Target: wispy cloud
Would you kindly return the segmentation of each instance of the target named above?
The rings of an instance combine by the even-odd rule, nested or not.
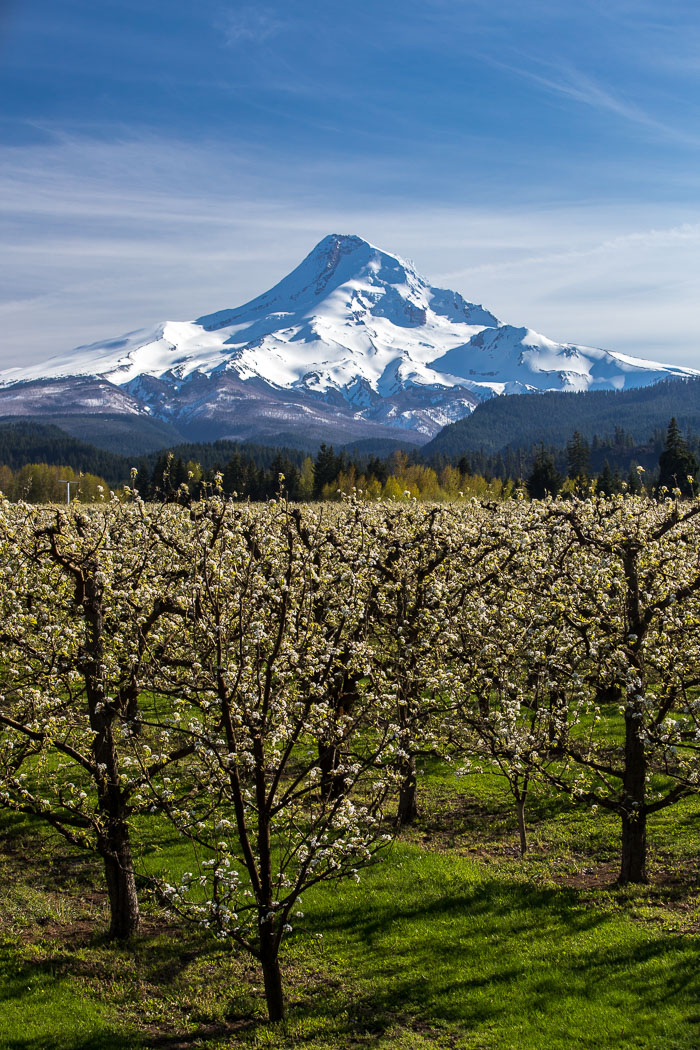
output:
[[[6,152],[0,178],[0,221],[4,250],[0,256],[0,317],[3,333],[0,367],[46,358],[76,345],[169,319],[183,319],[244,302],[278,281],[328,232],[354,233],[413,260],[429,278],[486,305],[509,322],[524,323],[555,338],[611,347],[674,362],[698,365],[696,293],[691,280],[700,268],[700,211],[676,207],[563,205],[559,207],[439,205],[429,200],[389,198],[359,192],[364,157],[348,172],[341,197],[319,196],[320,182],[339,186],[339,171],[297,163],[292,179],[285,158],[272,152],[257,155],[211,143],[196,145],[153,137],[109,143],[63,137],[50,147],[20,147]]]
[[[700,134],[678,127],[667,121],[658,119],[639,105],[624,98],[594,78],[570,65],[551,65],[539,64],[544,71],[539,73],[530,67],[539,63],[529,55],[526,69],[522,64],[507,63],[494,58],[486,58],[491,64],[543,87],[554,94],[614,115],[631,124],[636,125],[663,137],[693,147],[700,147]]]
[[[276,35],[284,29],[286,23],[274,9],[255,6],[239,7],[237,11],[229,11],[221,18],[221,25],[223,32],[223,40],[226,45],[231,46],[247,43],[261,43]]]
[[[440,274],[440,281],[454,287],[467,289],[485,299],[491,309],[511,322],[525,324],[557,339],[620,350],[657,360],[700,366],[700,344],[696,332],[696,276],[700,263],[700,216],[697,209],[683,221],[673,222],[673,210],[619,206],[611,207],[564,207],[546,212],[516,213],[510,235],[502,216],[495,226],[501,236],[480,259],[475,251],[468,252],[471,264]]]
[[[638,230],[600,239],[602,216],[599,212],[599,221],[595,223],[588,238],[579,238],[579,246],[563,249],[559,246],[564,238],[559,238],[550,249],[542,253],[524,253],[517,251],[509,258],[496,261],[485,261],[468,268],[463,268],[451,274],[442,274],[449,279],[463,279],[479,274],[491,273],[501,275],[507,272],[512,273],[540,265],[564,267],[597,257],[606,257],[645,250],[655,250],[689,245],[700,252],[700,222],[686,222],[666,228]]]

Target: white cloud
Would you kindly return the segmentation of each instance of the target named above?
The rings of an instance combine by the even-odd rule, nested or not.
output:
[[[222,21],[224,41],[227,45],[232,46],[242,43],[263,42],[278,33],[284,28],[285,22],[272,10],[250,5],[246,7],[240,7],[236,10],[227,12]]]
[[[604,84],[572,65],[543,63],[528,55],[528,68],[490,57],[485,59],[490,64],[537,84],[556,95],[613,115],[630,124],[644,129],[654,137],[670,140],[680,144],[697,148],[700,144],[700,134],[675,125],[668,121],[658,119],[636,103],[622,97]],[[537,72],[532,67],[535,63],[543,72]]]
[[[700,366],[696,280],[700,258],[700,215],[679,224],[636,229],[641,217],[635,209],[612,208],[560,209],[548,213],[521,215],[498,249],[493,242],[488,258],[439,276],[446,283],[479,293],[493,310],[514,323],[526,324],[558,339],[625,351],[669,362]],[[672,215],[657,212],[656,220],[672,221]]]

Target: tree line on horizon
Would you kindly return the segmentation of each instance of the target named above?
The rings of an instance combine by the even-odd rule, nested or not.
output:
[[[625,478],[617,468],[613,471],[608,457],[604,461],[603,467],[596,477],[591,471],[591,445],[577,430],[566,446],[567,471],[565,476],[558,470],[555,457],[541,445],[526,481],[526,487],[530,498],[537,499],[560,495],[587,495],[593,492],[602,496],[611,496],[627,492],[636,495],[646,491],[654,495],[677,491],[684,497],[693,497],[697,491],[696,478],[700,465],[689,440],[684,439],[675,417],[670,420],[656,469],[647,482],[644,478],[645,468],[639,464],[631,466]]]
[[[314,458],[299,451],[221,441],[208,446],[193,444],[145,458],[137,465],[135,485],[143,499],[159,502],[185,501],[198,498],[219,485],[229,499],[261,501],[276,497],[281,487],[293,501],[336,500],[355,493],[366,499],[442,501],[466,497],[504,499],[521,489],[531,498],[592,493],[608,496],[623,492],[656,494],[661,488],[679,488],[685,497],[694,493],[694,484],[687,480],[697,474],[700,436],[682,432],[674,417],[665,431],[657,431],[644,446],[635,445],[631,433],[618,426],[612,434],[587,439],[577,430],[562,449],[541,444],[531,449],[513,449],[494,455],[476,454],[453,460],[441,455],[426,460],[419,451],[394,450],[387,456],[360,456],[322,443]],[[121,491],[111,471],[105,476],[69,464],[33,462],[15,466],[0,464],[0,490],[13,502],[23,499],[30,503],[65,502],[67,481],[71,483],[71,497],[84,502],[100,501],[110,490]],[[0,428],[0,456],[8,442],[7,428]],[[20,432],[20,444],[27,445],[26,434]],[[5,457],[16,463],[18,453]]]
[[[216,482],[228,498],[258,501],[276,497],[281,488],[292,501],[335,500],[352,495],[367,499],[441,501],[465,497],[504,499],[523,489],[533,500],[558,495],[578,496],[596,493],[607,497],[625,492],[637,494],[679,489],[683,496],[695,495],[695,477],[699,468],[698,458],[690,445],[697,444],[682,435],[674,417],[669,423],[655,469],[649,470],[632,461],[625,474],[606,457],[597,473],[592,469],[593,454],[607,447],[600,438],[591,443],[576,431],[565,448],[566,461],[563,472],[556,464],[562,460],[542,445],[534,454],[528,473],[500,476],[487,469],[481,472],[464,456],[455,463],[436,460],[430,465],[417,456],[398,449],[385,458],[355,459],[342,450],[337,454],[332,446],[322,444],[314,460],[307,455],[300,465],[281,452],[266,467],[257,465],[254,457],[236,452],[223,469],[204,472],[198,464],[166,453],[158,458],[150,478],[136,483],[142,497],[158,501],[200,497]],[[618,427],[613,440],[617,444],[634,450],[628,435]]]

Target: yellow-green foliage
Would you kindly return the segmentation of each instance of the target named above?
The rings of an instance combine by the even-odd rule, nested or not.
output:
[[[70,492],[71,500],[77,499],[81,502],[96,502],[109,495],[109,486],[103,478],[89,473],[81,474],[67,466],[58,466],[40,463],[27,464],[14,472],[6,465],[0,465],[0,491],[11,501],[23,500],[30,503],[66,503],[66,482],[70,482]]]
[[[498,500],[508,498],[512,492],[512,484],[499,479],[487,480],[480,475],[464,474],[454,467],[445,467],[438,475],[434,469],[420,464],[409,464],[404,454],[394,457],[394,469],[383,484],[374,477],[367,478],[364,474],[358,475],[353,465],[347,472],[341,472],[334,482],[324,485],[321,496],[325,500],[336,500],[353,495],[363,499],[396,501],[413,499],[429,502],[444,502],[473,497]]]

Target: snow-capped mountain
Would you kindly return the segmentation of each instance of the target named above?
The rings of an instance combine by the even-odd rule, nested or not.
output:
[[[302,428],[307,435],[340,442],[359,437],[394,435],[425,442],[446,424],[467,415],[478,401],[493,395],[548,390],[618,389],[645,385],[674,376],[700,375],[696,370],[668,366],[594,348],[556,343],[526,328],[504,324],[482,307],[466,301],[458,293],[432,287],[410,264],[354,236],[331,235],[323,239],[297,268],[269,291],[242,306],[218,311],[189,322],[170,321],[108,341],[91,344],[37,366],[0,371],[0,414],[91,413],[146,414],[173,424],[191,436],[270,439]]]

